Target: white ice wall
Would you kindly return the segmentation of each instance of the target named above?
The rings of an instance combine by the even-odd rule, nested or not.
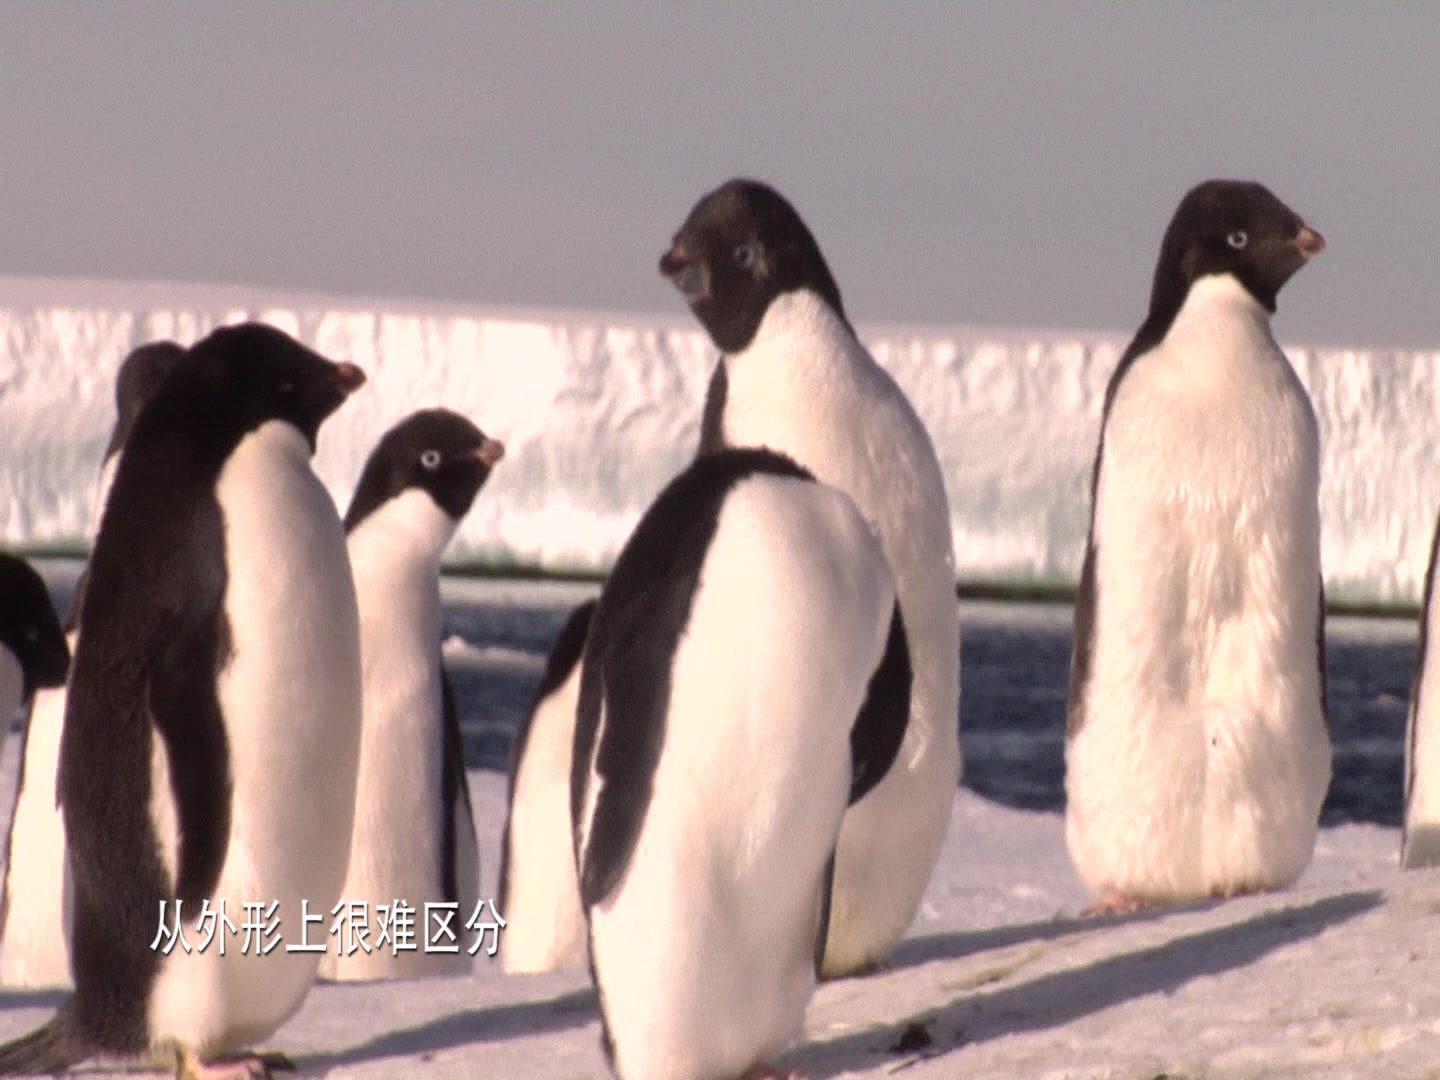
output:
[[[692,454],[713,351],[689,318],[467,308],[210,287],[0,279],[0,541],[10,546],[85,543],[97,465],[113,419],[113,373],[131,347],[163,336],[188,344],[215,326],[252,317],[276,324],[326,355],[359,363],[371,381],[323,427],[316,465],[343,509],[365,456],[384,429],[413,409],[440,403],[466,414],[509,448],[452,547],[451,560],[507,561],[552,570],[604,570],[645,505]],[[970,582],[1073,582],[1082,556],[1088,509],[1088,478],[1106,381],[1126,336],[937,328],[860,327],[863,338],[911,397],[937,443],[950,490],[959,575]],[[1440,494],[1440,354],[1292,348],[1288,351],[1316,406],[1325,450],[1322,501],[1325,572],[1333,597],[1366,602],[1416,602]]]

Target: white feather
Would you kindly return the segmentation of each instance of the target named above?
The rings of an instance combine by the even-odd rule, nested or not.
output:
[[[5,876],[5,919],[0,931],[0,984],[16,987],[67,987],[72,984],[69,964],[70,904],[64,823],[57,803],[56,790],[60,740],[66,700],[66,687],[37,689],[27,722],[18,793],[11,826],[9,859]],[[78,635],[71,633],[66,636],[73,656]]]
[[[1418,674],[1408,716],[1405,762],[1405,810],[1401,854],[1401,868],[1418,868],[1440,864],[1440,599],[1434,595],[1435,582],[1431,579],[1424,603],[1426,649],[1421,670]]]
[[[350,533],[348,544],[359,608],[363,681],[364,718],[353,836],[343,899],[366,904],[374,937],[378,936],[377,906],[404,899],[416,911],[417,927],[423,922],[424,905],[445,903],[441,878],[443,712],[440,663],[441,609],[439,590],[440,559],[457,525],[425,491],[413,488],[383,503]],[[327,953],[320,972],[329,979],[356,980],[466,973],[472,965],[462,927],[475,910],[479,887],[473,825],[457,834],[457,851],[468,870],[458,875],[459,910],[450,926],[462,943],[456,954],[420,949],[396,953],[393,947],[341,956],[336,942]]]
[[[771,304],[749,349],[729,358],[724,433],[728,444],[767,447],[790,455],[823,482],[849,494],[876,532],[896,577],[914,677],[910,720],[898,759],[884,779],[847,813],[838,856],[830,936],[824,968],[827,976],[856,971],[883,959],[910,925],[927,885],[947,829],[961,771],[959,733],[959,623],[949,506],[942,474],[931,440],[902,391],[816,293],[802,291],[783,294]]]
[[[1179,901],[1283,886],[1294,881],[1310,860],[1332,761],[1322,709],[1316,645],[1320,579],[1318,433],[1309,398],[1270,333],[1269,316],[1228,274],[1197,281],[1163,342],[1137,361],[1120,383],[1105,430],[1094,521],[1096,603],[1090,678],[1084,693],[1083,725],[1067,747],[1067,836],[1075,868],[1090,889],[1162,901]]]
[[[631,862],[616,891],[590,911],[594,964],[619,1074],[627,1080],[729,1080],[783,1048],[798,1034],[815,980],[813,956],[823,874],[837,838],[850,784],[849,733],[887,639],[894,598],[892,576],[875,539],[843,494],[802,481],[769,477],[740,482],[724,504],[675,661],[664,738],[651,799]]]
[[[499,946],[503,969],[513,974],[585,968],[588,960],[585,919],[579,900],[570,812],[570,771],[581,668],[578,662],[568,678],[536,707],[524,753],[517,767],[510,803],[506,909],[501,912],[508,922]]]
[[[361,715],[358,617],[343,530],[330,497],[310,467],[310,447],[294,426],[272,421],[246,436],[228,457],[215,489],[223,514],[228,578],[224,601],[229,618],[233,653],[218,678],[218,696],[226,727],[233,790],[230,842],[220,879],[210,898],[239,926],[244,902],[278,902],[283,943],[267,956],[240,955],[238,938],[229,941],[223,959],[214,945],[203,953],[174,951],[164,960],[149,1002],[151,1043],[181,1042],[203,1055],[227,1052],[265,1039],[300,1006],[315,976],[318,954],[287,950],[286,945],[325,943],[330,910],[341,897],[353,817]],[[324,921],[303,928],[302,899]]]

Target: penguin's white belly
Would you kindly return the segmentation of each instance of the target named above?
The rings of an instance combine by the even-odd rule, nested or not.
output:
[[[1121,383],[1106,427],[1095,514],[1095,619],[1082,722],[1067,745],[1067,837],[1076,869],[1090,889],[1170,902],[1284,886],[1300,875],[1311,856],[1331,765],[1317,659],[1319,596],[1318,438],[1308,398],[1267,333],[1249,349],[1219,349],[1201,378],[1166,352],[1140,359]]]
[[[1440,604],[1434,594],[1433,576],[1425,601],[1425,652],[1415,685],[1407,726],[1405,813],[1401,858],[1402,868],[1415,868],[1440,864]]]
[[[824,871],[837,839],[850,784],[850,731],[886,642],[894,593],[889,571],[870,532],[839,493],[790,480],[765,486],[747,482],[728,497],[674,661],[664,740],[642,829],[628,869],[613,893],[589,912],[595,968],[621,1077],[651,1080],[728,1080],[784,1048],[798,1034],[814,983],[814,952]]]
[[[568,679],[537,707],[516,776],[510,806],[506,907],[500,913],[508,922],[500,943],[502,964],[508,973],[524,973],[585,968],[588,959],[585,918],[579,901],[570,812],[570,774],[581,668],[578,662]]]
[[[20,769],[20,785],[11,827],[9,857],[5,882],[5,916],[0,938],[0,984],[18,987],[67,987],[71,985],[69,962],[69,904],[64,823],[56,801],[56,783],[66,687],[38,689],[31,708]],[[73,632],[66,636],[73,655],[77,636]]]
[[[230,846],[212,900],[240,927],[247,903],[277,904],[280,943],[266,956],[240,954],[241,934],[229,938],[223,958],[214,942],[203,953],[174,951],[163,961],[150,1002],[151,1041],[179,1038],[205,1053],[223,1052],[266,1038],[299,1007],[315,976],[319,955],[298,948],[329,943],[326,933],[344,881],[354,807],[361,716],[358,617],[343,530],[330,497],[309,467],[309,448],[295,428],[270,422],[248,436],[227,459],[216,488],[224,520],[228,578],[223,605],[229,617],[230,656],[216,684],[226,731],[232,787]]]
[[[914,918],[944,839],[962,770],[959,735],[960,635],[949,505],[933,443],[902,392],[816,296],[801,291],[775,299],[750,350],[729,359],[724,435],[731,446],[765,446],[790,455],[823,482],[849,494],[878,536],[895,575],[913,672],[911,712],[900,754],[881,782],[846,814],[839,852],[824,973],[834,975],[862,969],[884,958]]]
[[[327,978],[355,980],[466,973],[472,964],[464,924],[473,914],[479,881],[459,880],[460,898],[453,909],[445,909],[442,880],[443,703],[441,693],[438,568],[420,560],[399,565],[365,558],[352,539],[352,557],[359,601],[364,692],[362,740],[351,856],[342,897],[349,904],[363,904],[371,931],[370,951],[333,941],[320,971]],[[400,899],[415,911],[416,950],[397,950],[393,943],[376,947],[380,934],[379,906],[392,907]],[[420,927],[426,927],[427,904],[434,913],[430,927],[448,910],[453,939],[433,933],[435,948],[429,948]],[[441,952],[439,946],[459,945],[459,953]],[[473,853],[460,864],[479,868]],[[467,836],[460,831],[456,843],[465,843]]]

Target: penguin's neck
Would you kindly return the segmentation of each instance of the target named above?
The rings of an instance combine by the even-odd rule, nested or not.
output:
[[[772,300],[751,343],[742,351],[724,356],[727,382],[721,424],[722,439],[727,446],[766,446],[795,457],[804,465],[814,439],[836,437],[834,418],[862,401],[875,364],[844,321],[820,295],[808,289],[784,293]]]
[[[411,488],[388,500],[363,519],[347,536],[347,543],[358,578],[362,563],[369,570],[391,574],[438,576],[441,557],[459,524],[442,511],[429,494],[419,489]]]
[[[1270,314],[1234,276],[1226,274],[1204,276],[1193,283],[1162,342],[1159,351],[1185,363],[1187,375],[1201,382],[1220,379],[1282,356],[1271,333]]]

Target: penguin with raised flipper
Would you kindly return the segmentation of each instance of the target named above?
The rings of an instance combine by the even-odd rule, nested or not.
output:
[[[37,691],[25,728],[14,809],[11,814],[3,897],[0,901],[0,985],[22,987],[71,986],[69,951],[70,896],[63,820],[55,791],[66,691],[63,684]],[[102,460],[94,517],[97,526],[125,443],[139,413],[186,351],[171,341],[155,341],[133,350],[120,365],[115,388],[117,419]],[[66,624],[66,636],[72,654],[76,646],[87,575],[80,575]]]
[[[903,739],[911,679],[904,624],[892,573],[879,542],[851,500],[786,458],[760,448],[703,456],[660,493],[625,545],[596,605],[583,654],[571,791],[579,879],[608,1055],[621,1080],[726,1080],[780,1076],[766,1062],[797,1037],[825,949],[835,855],[845,809],[883,782]]]
[[[1067,840],[1074,867],[1099,900],[1091,911],[1119,911],[1278,888],[1294,882],[1311,858],[1332,765],[1325,696],[1324,607],[1320,568],[1319,437],[1311,400],[1270,332],[1278,291],[1324,244],[1321,236],[1259,183],[1213,180],[1191,189],[1178,206],[1161,243],[1148,315],[1107,386],[1093,479],[1092,519],[1076,605],[1067,730]]]
[[[74,883],[73,990],[50,1023],[0,1049],[0,1075],[55,1071],[93,1057],[172,1066],[186,1080],[268,1076],[268,1060],[243,1049],[270,1036],[300,1005],[314,979],[324,932],[314,927],[340,898],[353,817],[361,719],[360,649],[355,595],[339,514],[310,465],[320,425],[365,379],[354,365],[330,363],[272,326],[248,324],[219,329],[190,349],[137,418],[118,467],[95,542],[62,734],[59,784]],[[233,931],[254,921],[261,929],[247,941]],[[264,928],[284,927],[282,947]]]
[[[478,905],[479,857],[455,700],[441,658],[442,615],[439,582],[441,556],[505,448],[461,415],[442,408],[415,412],[387,431],[366,462],[344,522],[360,617],[364,713],[354,826],[343,899],[374,917],[380,906],[408,902],[423,927],[422,947],[410,952],[371,947],[363,941],[336,940],[323,958],[320,975],[340,981],[466,973],[472,962],[467,946],[450,953]]]

